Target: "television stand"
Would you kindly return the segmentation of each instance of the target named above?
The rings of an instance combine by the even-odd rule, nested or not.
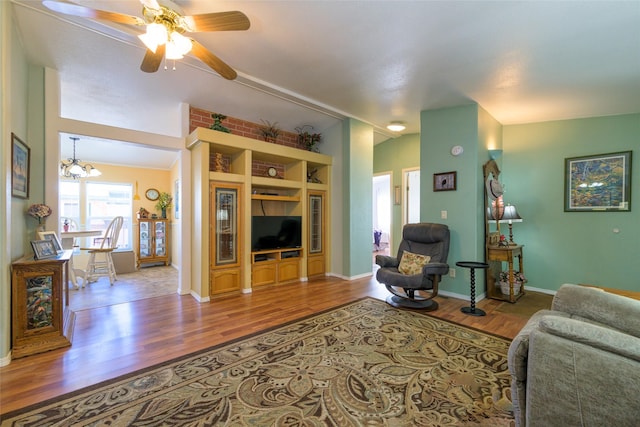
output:
[[[284,249],[262,250],[251,253],[252,269],[252,287],[286,283],[291,281],[300,280],[300,275],[301,267],[300,262],[302,258],[303,252],[302,248],[282,248]]]

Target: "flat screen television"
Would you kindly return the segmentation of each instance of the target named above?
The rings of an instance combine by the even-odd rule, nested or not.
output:
[[[252,250],[256,251],[287,248],[296,248],[301,246],[302,227],[301,226],[301,216],[252,216]]]

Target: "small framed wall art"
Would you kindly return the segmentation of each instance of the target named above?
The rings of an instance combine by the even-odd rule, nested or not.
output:
[[[29,196],[30,151],[30,148],[14,134],[12,132],[12,173],[11,177],[12,197],[27,199]]]
[[[450,171],[452,172],[437,173],[433,175],[433,191],[456,191],[456,176],[458,174],[454,171]]]

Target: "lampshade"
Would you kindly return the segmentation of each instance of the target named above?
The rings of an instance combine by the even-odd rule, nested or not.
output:
[[[82,162],[82,161],[76,158],[76,141],[80,138],[76,137],[69,137],[73,142],[73,157],[66,160],[62,160],[60,163],[60,176],[68,178],[72,178],[76,179],[88,177],[93,177],[100,176],[101,172],[90,164]]]
[[[504,209],[504,213],[500,222],[503,223],[522,222],[523,220],[519,215],[517,211],[516,210],[515,206],[511,205],[507,205]]]

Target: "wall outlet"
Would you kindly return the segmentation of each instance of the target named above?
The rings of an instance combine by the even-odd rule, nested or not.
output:
[[[450,268],[449,271],[449,275],[451,278],[455,278],[456,276],[456,272],[454,268]]]
[[[441,219],[447,219],[448,215],[448,212],[445,210],[441,210]]]

